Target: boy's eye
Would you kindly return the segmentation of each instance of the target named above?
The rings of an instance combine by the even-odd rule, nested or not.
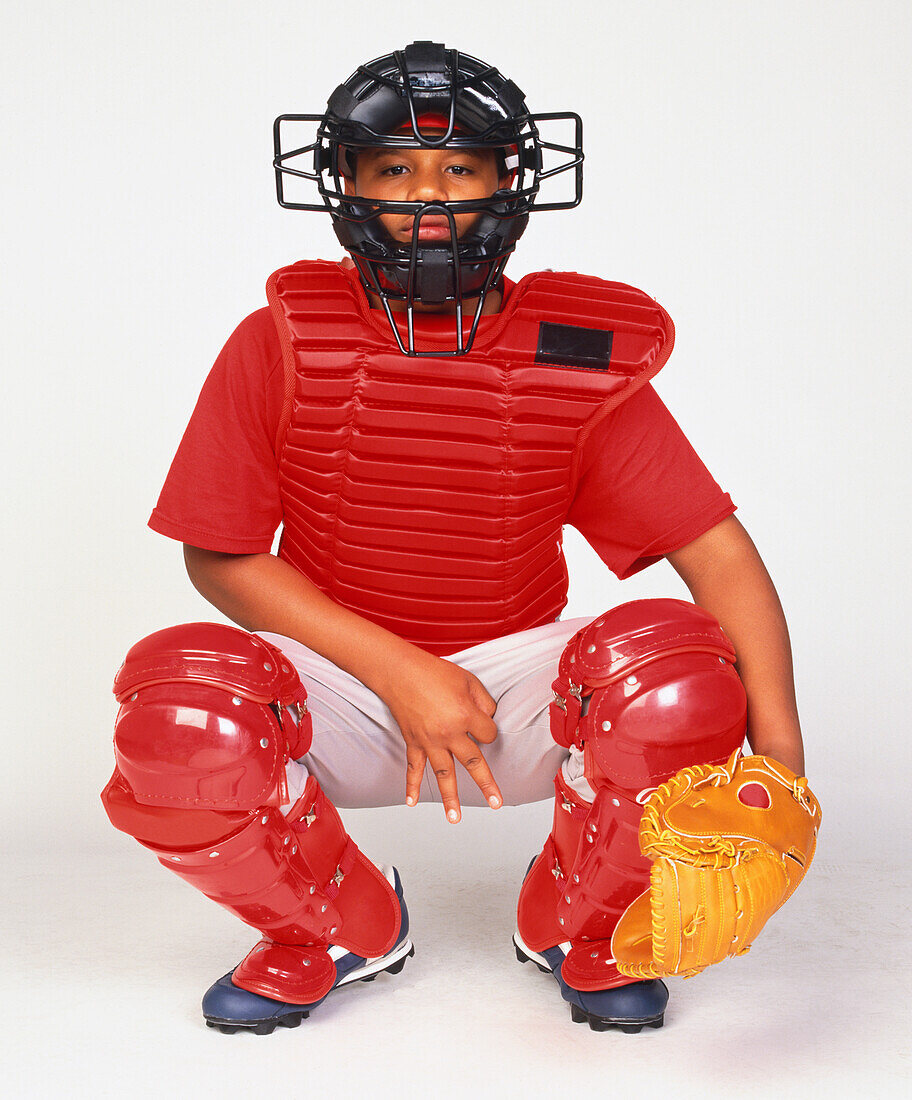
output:
[[[408,166],[401,164],[394,164],[384,166],[378,171],[381,176],[396,177],[406,174],[409,170]],[[472,174],[472,168],[467,165],[461,164],[452,164],[445,169],[448,173],[460,176],[464,176]]]

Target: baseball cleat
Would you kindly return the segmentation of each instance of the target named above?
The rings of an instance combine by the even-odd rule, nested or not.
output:
[[[398,943],[384,956],[372,959],[362,957],[335,946],[328,947],[327,952],[335,964],[336,982],[326,995],[309,1004],[297,1004],[278,1001],[240,988],[232,982],[233,970],[212,985],[203,998],[202,1009],[207,1026],[228,1034],[245,1031],[255,1034],[270,1034],[278,1027],[295,1028],[324,1000],[342,986],[360,981],[371,982],[381,973],[398,974],[404,967],[406,959],[414,955],[414,947],[408,935],[409,921],[398,871],[393,868],[393,885],[400,903],[401,915],[400,937]]]
[[[552,947],[539,954],[528,948],[516,931],[513,940],[517,959],[521,962],[532,962],[541,970],[552,975],[558,981],[563,999],[570,1004],[572,1022],[587,1023],[594,1032],[615,1029],[628,1033],[639,1033],[644,1027],[661,1028],[664,1022],[664,1013],[668,998],[667,988],[661,980],[638,981],[622,986],[603,990],[583,991],[569,987],[561,975],[561,966],[566,955],[561,946]]]

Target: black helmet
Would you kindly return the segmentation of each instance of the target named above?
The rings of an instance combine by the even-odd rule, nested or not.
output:
[[[572,113],[530,115],[521,89],[486,63],[437,43],[420,41],[361,66],[331,94],[324,115],[281,115],[274,123],[276,194],[283,208],[330,211],[338,240],[351,255],[365,288],[379,296],[401,351],[408,355],[461,355],[471,348],[486,295],[496,285],[533,209],[568,209],[580,203],[582,192],[582,129],[580,117]],[[352,175],[349,158],[361,148],[445,148],[495,149],[511,179],[511,186],[483,199],[454,202],[399,202],[345,195],[342,175]],[[456,302],[455,348],[442,352],[415,351],[413,303],[440,304]],[[536,202],[543,179],[575,169],[574,196],[563,201]],[[282,150],[283,124],[318,123],[315,141],[291,150]],[[286,175],[316,182],[323,204],[291,201],[285,193]],[[380,214],[411,214],[413,223],[411,244],[396,242],[382,224]],[[419,241],[420,220],[427,215],[446,216],[450,229],[449,241]],[[537,123],[570,120],[574,127],[573,145],[543,141]],[[408,339],[404,344],[392,317],[391,300],[406,303]],[[473,212],[479,215],[469,234],[458,237],[454,215]],[[469,335],[463,335],[462,301],[478,298]],[[557,164],[546,165],[544,151],[561,156]],[[301,166],[305,156],[313,153],[313,171]]]

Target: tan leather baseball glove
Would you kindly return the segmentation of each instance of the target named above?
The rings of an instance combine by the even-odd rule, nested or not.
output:
[[[656,790],[647,800],[639,829],[640,849],[653,862],[649,888],[628,907],[612,935],[612,953],[622,974],[639,979],[677,975],[690,976],[725,958],[746,953],[767,921],[795,891],[812,861],[822,813],[805,780],[774,760],[763,756],[741,757],[737,750],[724,766],[704,765],[686,768]]]

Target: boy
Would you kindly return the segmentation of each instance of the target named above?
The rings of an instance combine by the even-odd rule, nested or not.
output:
[[[294,1026],[338,984],[400,969],[412,949],[399,875],[372,865],[346,835],[334,806],[396,803],[404,764],[407,803],[439,796],[449,821],[459,822],[462,802],[498,806],[543,798],[556,786],[554,830],[522,886],[516,955],[553,971],[576,1020],[633,1031],[662,1025],[668,991],[647,968],[638,982],[617,968],[611,936],[648,881],[649,865],[636,848],[636,830],[647,795],[688,765],[721,765],[748,734],[753,750],[802,775],[803,761],[786,626],[773,585],[734,511],[647,383],[669,356],[674,332],[667,314],[639,290],[582,276],[538,273],[513,286],[502,271],[532,211],[576,205],[581,195],[581,143],[546,143],[518,88],[482,61],[421,41],[360,68],[331,96],[324,116],[286,116],[276,124],[278,197],[283,206],[330,211],[348,263],[302,262],[274,274],[267,287],[270,304],[238,327],[208,378],[150,524],[182,542],[189,578],[205,597],[245,631],[201,623],[159,632],[132,648],[114,686],[122,705],[115,735],[118,768],[103,797],[113,823],[153,849],[166,865],[261,931],[265,939],[203,999],[207,1022],[226,1031]],[[567,586],[559,535],[565,521],[578,527],[620,577],[667,556],[696,601],[640,601],[591,620],[559,621]],[[283,153],[280,127],[286,121],[320,121],[316,143]],[[575,174],[575,198],[543,205],[541,183],[564,170]],[[284,196],[286,175],[316,182],[324,204],[293,203]],[[278,556],[269,551],[280,521],[284,529]]]

